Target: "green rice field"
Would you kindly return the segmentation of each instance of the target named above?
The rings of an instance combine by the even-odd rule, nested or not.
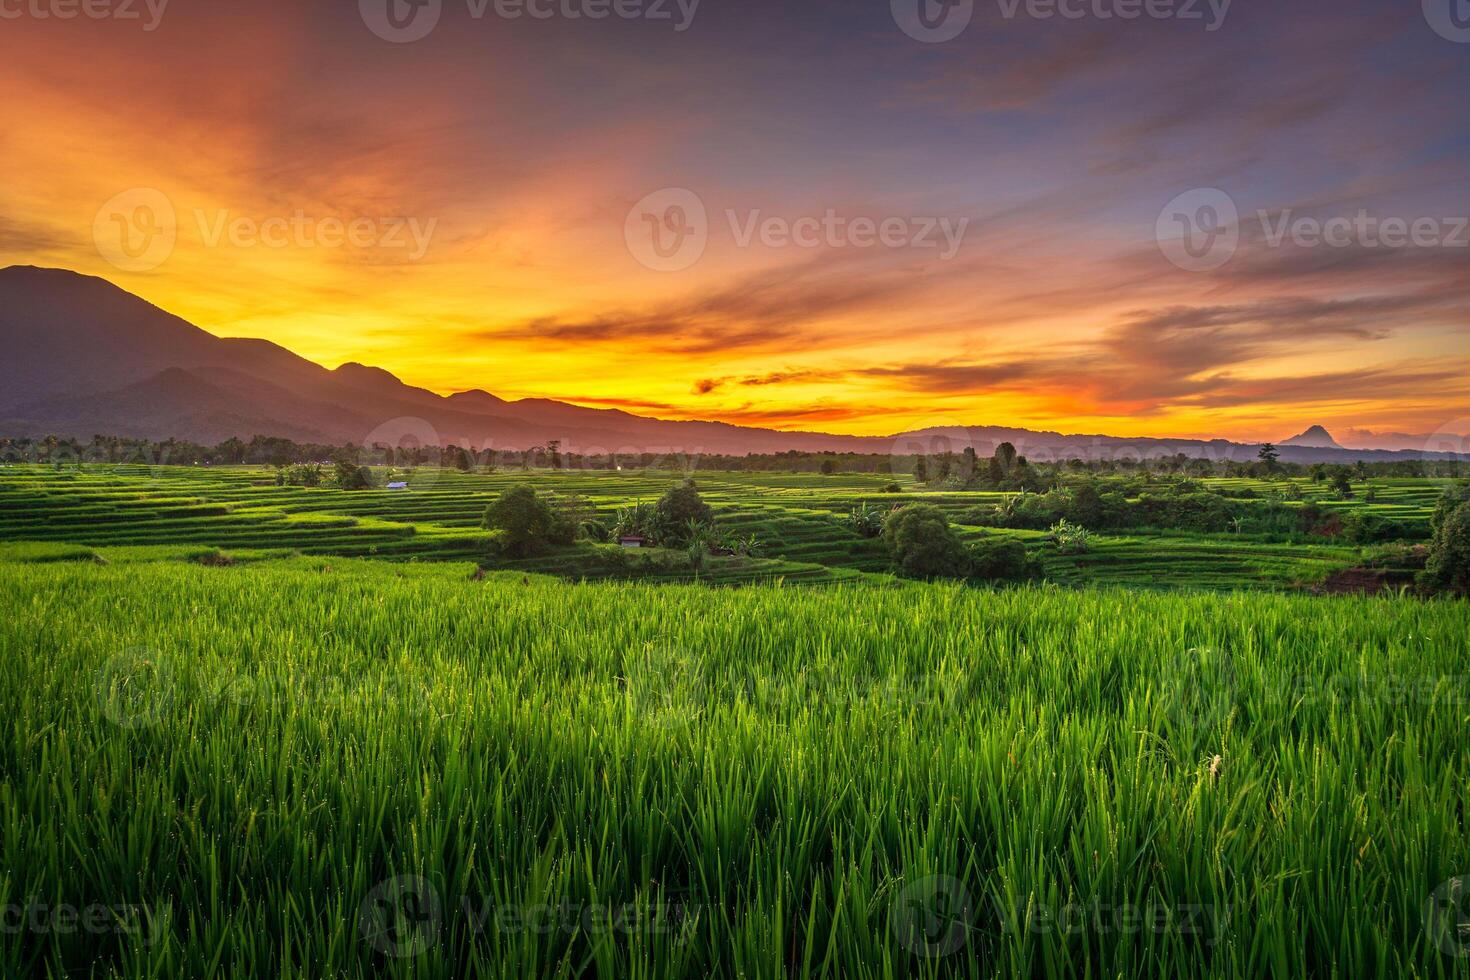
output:
[[[697,473],[718,522],[749,529],[767,543],[763,558],[724,558],[699,571],[582,574],[572,554],[487,562],[480,515],[497,490],[523,480],[589,496],[601,512],[663,492],[673,474],[424,474],[405,492],[278,488],[263,469],[72,470],[8,467],[0,481],[0,977],[370,978],[1465,977],[1470,958],[1470,749],[1470,603],[1443,599],[1308,595],[1311,584],[1363,558],[1348,545],[1272,543],[1236,535],[1116,534],[1080,557],[1049,554],[1040,534],[1023,535],[1047,568],[1045,582],[1001,588],[897,580],[880,552],[833,521],[859,502],[892,503],[881,477]],[[1426,521],[1439,489],[1384,481],[1373,507]],[[960,519],[984,493],[926,493],[907,484],[902,498],[935,502]]]

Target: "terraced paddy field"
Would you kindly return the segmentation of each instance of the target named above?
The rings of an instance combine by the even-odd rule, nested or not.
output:
[[[1468,950],[1460,877],[1470,870],[1470,603],[1027,586],[999,591],[863,577],[817,589],[572,582],[515,571],[476,577],[470,561],[406,562],[242,551],[228,567],[187,560],[202,544],[9,544],[0,555],[0,976],[362,978],[1463,977]],[[158,492],[168,508],[314,499],[212,474]],[[108,504],[73,492],[74,505],[107,515]]]
[[[481,519],[487,504],[506,488],[527,482],[542,490],[584,495],[601,518],[610,520],[620,507],[653,500],[687,474],[667,472],[540,471],[473,474],[421,468],[403,491],[283,487],[263,468],[101,466],[64,469],[12,466],[0,468],[0,542],[56,543],[89,546],[106,560],[118,549],[165,545],[201,553],[272,552],[421,561],[480,560],[494,567],[583,579],[635,577],[684,582],[697,574],[675,561],[649,563],[634,573],[575,549],[519,561],[490,561]],[[969,538],[997,532],[972,523],[976,513],[1005,499],[1000,493],[929,491],[901,477],[902,493],[884,493],[890,476],[712,472],[693,474],[721,526],[759,538],[759,558],[713,559],[696,577],[709,584],[736,584],[777,579],[815,584],[886,578],[891,562],[880,542],[862,538],[841,525],[840,518],[859,505],[883,509],[917,500],[941,507]],[[1361,560],[1361,549],[1328,543],[1275,543],[1246,535],[1143,532],[1100,536],[1089,555],[1063,557],[1048,547],[1042,533],[1012,532],[1025,541],[1052,581],[1069,585],[1123,585],[1152,588],[1285,589],[1310,587]],[[1300,502],[1347,514],[1358,509],[1423,529],[1443,487],[1435,481],[1377,480],[1375,502],[1333,500],[1325,486],[1299,480]],[[1285,481],[1203,480],[1225,492],[1285,493]]]

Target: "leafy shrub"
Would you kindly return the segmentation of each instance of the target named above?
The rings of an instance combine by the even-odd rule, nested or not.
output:
[[[501,532],[500,541],[503,552],[514,557],[527,557],[564,535],[563,522],[549,503],[528,486],[516,486],[504,492],[487,508],[483,522],[485,528]]]
[[[652,505],[641,502],[618,509],[612,532],[612,537],[638,536],[653,538],[655,517]]]
[[[902,493],[903,489],[901,485],[895,482],[890,482],[881,489],[883,493],[893,494]]]
[[[1064,518],[1056,523],[1050,530],[1050,539],[1056,547],[1059,553],[1065,555],[1085,554],[1091,550],[1091,533],[1083,527],[1072,523]]]
[[[575,542],[583,526],[594,520],[595,510],[585,496],[578,494],[562,494],[550,493],[547,501],[553,513],[553,523],[549,533],[549,538],[552,543],[560,545],[569,545]]]
[[[984,579],[1007,581],[1017,581],[1033,577],[1035,569],[1024,545],[1019,539],[1008,535],[999,534],[985,536],[970,546],[969,555],[972,576]]]
[[[883,514],[876,508],[869,507],[866,503],[856,507],[840,522],[846,527],[853,532],[864,538],[876,538],[882,535],[884,524]]]
[[[345,490],[358,490],[369,489],[377,485],[373,472],[369,467],[360,465],[348,460],[340,460],[335,464],[333,482],[339,488]]]
[[[276,474],[276,483],[280,486],[286,486],[319,487],[323,481],[324,477],[322,465],[314,463],[307,463],[278,468]]]
[[[693,529],[713,523],[713,511],[701,498],[693,481],[687,480],[681,484],[668,490],[655,505],[653,517],[655,536],[661,545],[672,547],[683,547],[689,544],[693,536]]]
[[[914,504],[894,511],[884,523],[883,537],[901,574],[917,578],[950,577],[965,577],[970,571],[969,555],[942,511],[932,505]]]
[[[1362,545],[1401,539],[1410,536],[1409,530],[1399,522],[1361,511],[1352,511],[1341,519],[1341,537],[1351,544]]]

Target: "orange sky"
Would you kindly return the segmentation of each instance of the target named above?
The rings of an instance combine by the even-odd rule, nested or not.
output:
[[[235,3],[187,7],[179,0],[152,31],[121,21],[20,20],[4,24],[0,261],[67,267],[103,277],[219,335],[268,338],[320,363],[370,362],[440,393],[480,386],[506,398],[545,396],[648,414],[871,435],[940,424],[1004,424],[1106,434],[1278,439],[1313,424],[1426,433],[1470,414],[1466,249],[1268,246],[1256,210],[1329,216],[1369,209],[1410,218],[1469,212],[1463,154],[1434,151],[1455,114],[1425,95],[1412,114],[1380,115],[1373,85],[1354,83],[1341,100],[1274,119],[1267,110],[1337,79],[1329,57],[1280,76],[1284,90],[1233,88],[1204,126],[1172,122],[1163,95],[1097,98],[1093,80],[1125,81],[1131,63],[1106,33],[1037,35],[1025,60],[938,53],[876,25],[848,25],[836,36],[800,16],[767,52],[739,43],[711,9],[684,34],[643,24],[591,25],[462,22],[413,45],[378,40],[350,10],[309,12]],[[1240,209],[1241,248],[1222,268],[1195,272],[1170,263],[1156,240],[1156,222],[1169,199],[1194,187],[1224,187]],[[644,214],[669,218],[666,188],[688,188],[706,212],[695,231],[706,248],[688,268],[667,269],[639,236]],[[768,218],[813,229],[825,215],[892,223],[894,244],[818,230],[810,244],[742,235]],[[1146,34],[1137,42],[1184,66],[1253,41],[1248,20],[1236,38],[1194,54]],[[931,224],[964,231],[947,249],[908,241]],[[1383,34],[1369,15],[1360,36],[1344,33],[1343,50]],[[1381,132],[1346,131],[1342,119],[1377,119]],[[358,221],[359,242],[327,242]],[[1407,69],[1392,81],[1405,88],[1421,80]]]

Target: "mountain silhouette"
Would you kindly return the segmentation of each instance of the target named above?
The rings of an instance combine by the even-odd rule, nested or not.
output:
[[[1005,440],[1035,460],[1082,458],[1148,458],[1177,454],[1214,459],[1254,460],[1258,447],[1229,442],[1072,435],[996,426],[937,429],[871,437],[749,428],[712,421],[668,421],[539,398],[510,401],[478,388],[445,396],[406,384],[384,369],[351,362],[330,370],[265,340],[218,337],[102,279],[63,270],[13,265],[0,274],[0,436],[40,438],[49,435],[87,440],[96,434],[157,440],[175,438],[212,444],[231,437],[275,436],[331,444],[398,443],[405,433],[425,444],[457,444],[477,450],[521,450],[559,440],[565,451],[589,454],[648,452],[700,455],[826,451],[915,455],[973,448],[984,458]],[[1342,449],[1318,426],[1282,447],[1282,459],[1301,462],[1399,458],[1421,454]]]
[[[1282,442],[1281,446],[1303,447],[1325,449],[1339,449],[1343,448],[1322,425],[1313,425],[1306,431]]]

